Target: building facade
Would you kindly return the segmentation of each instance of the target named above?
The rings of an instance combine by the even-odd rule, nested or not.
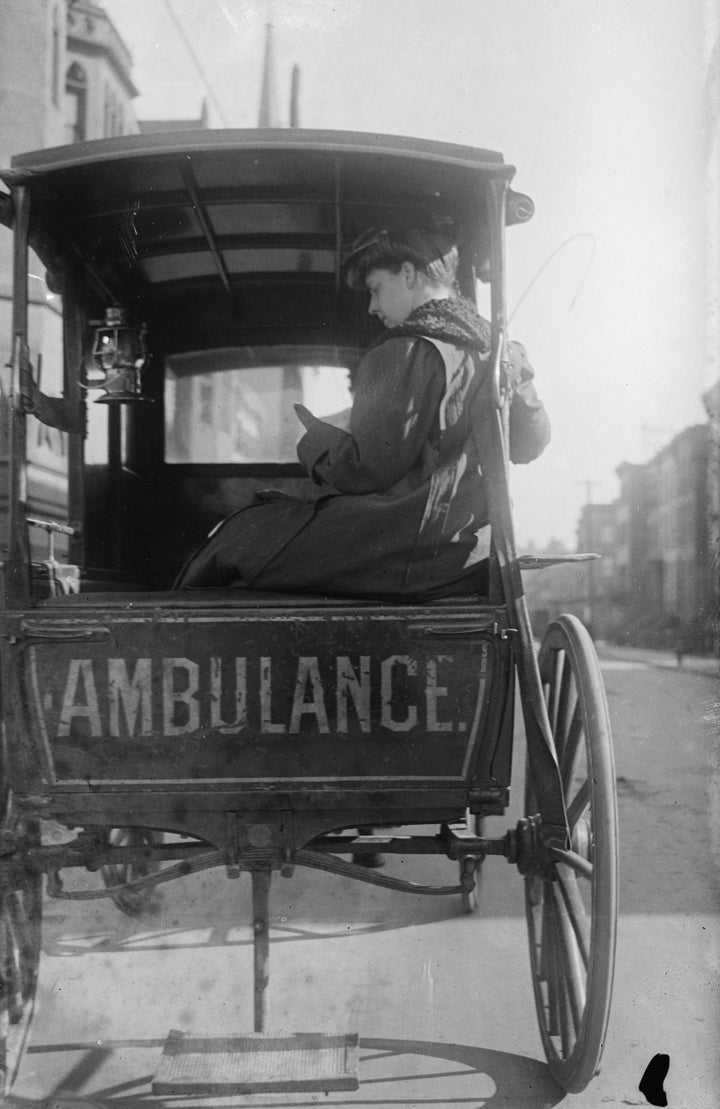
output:
[[[708,425],[696,425],[681,432],[648,463],[647,550],[646,562],[649,612],[659,627],[682,627],[685,634],[699,638],[712,612],[712,580],[710,568],[707,510],[707,478],[710,436]]]
[[[68,5],[64,76],[63,143],[78,142],[86,139],[112,137],[139,131],[132,103],[138,92],[131,79],[132,58],[129,51],[103,8],[86,0],[76,0]]]
[[[137,92],[131,78],[131,56],[102,6],[83,0],[4,0],[0,5],[0,163],[7,168],[16,153],[78,141],[132,133],[139,130],[132,105]],[[31,362],[42,376],[42,390],[53,397],[62,392],[62,298],[59,290],[48,287],[41,263],[31,256],[29,292],[29,342]],[[67,481],[67,443],[65,433],[28,418],[28,500],[34,513],[61,519]],[[0,407],[9,391],[9,364],[12,356],[12,237],[9,230],[0,224]],[[4,476],[8,465],[4,435],[0,447],[0,503],[4,495]],[[32,536],[35,555],[44,556],[43,536]],[[63,555],[64,543],[58,542],[58,554]]]
[[[580,615],[594,636],[604,639],[611,638],[616,630],[621,618],[617,610],[617,503],[587,503],[581,510],[577,531],[576,551],[580,553],[593,553],[600,556],[597,560],[579,564],[577,572],[580,589]]]
[[[720,403],[720,379],[703,396],[703,402],[709,418],[708,466],[707,471],[707,507],[706,516],[708,531],[708,540],[710,571],[716,586],[720,585]],[[720,587],[716,593],[720,598]]]
[[[611,504],[588,504],[582,509],[577,530],[577,551],[598,553],[603,557],[596,562],[556,567],[525,576],[530,611],[544,622],[563,611],[575,613],[588,625],[596,638],[616,640],[632,645],[711,652],[717,628],[718,598],[717,561],[719,534],[720,490],[718,486],[718,447],[720,443],[720,383],[704,397],[711,418],[708,424],[685,428],[644,465],[624,463],[617,469],[620,486],[619,498]]]
[[[648,597],[646,567],[648,538],[647,531],[648,471],[645,465],[623,463],[616,470],[620,485],[620,493],[616,506],[616,545],[615,558],[616,578],[615,589],[619,602],[624,608],[625,622],[636,624],[643,620],[647,612]]]

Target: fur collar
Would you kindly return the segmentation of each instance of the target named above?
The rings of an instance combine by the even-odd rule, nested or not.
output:
[[[434,299],[425,303],[411,313],[403,323],[384,332],[371,346],[376,347],[389,339],[404,336],[423,336],[451,343],[457,346],[474,350],[485,356],[490,352],[491,331],[489,323],[479,315],[471,301],[457,296],[445,299]]]

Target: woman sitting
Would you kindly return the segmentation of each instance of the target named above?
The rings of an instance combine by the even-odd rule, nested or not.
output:
[[[415,230],[365,233],[343,266],[349,285],[369,292],[369,313],[378,317],[387,330],[370,348],[358,367],[353,405],[346,429],[315,417],[299,404],[295,409],[306,430],[297,453],[310,478],[323,488],[320,497],[302,499],[275,492],[256,494],[252,503],[229,516],[190,559],[176,582],[176,588],[235,585],[256,589],[333,595],[418,599],[484,591],[490,539],[487,499],[472,428],[473,412],[489,388],[490,328],[471,302],[457,295],[455,277],[459,251],[452,242],[434,233]],[[510,460],[527,463],[539,455],[549,440],[549,422],[532,384],[533,374],[521,345],[511,343]]]

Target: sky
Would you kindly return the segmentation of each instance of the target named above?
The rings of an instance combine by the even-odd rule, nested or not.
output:
[[[205,97],[212,127],[251,127],[257,124],[266,21],[272,18],[281,122],[288,123],[291,67],[300,66],[300,126],[398,134],[498,149],[517,170],[513,186],[533,198],[537,211],[528,224],[508,229],[508,304],[512,336],[525,344],[553,427],[553,441],[539,461],[513,469],[512,486],[519,547],[560,539],[573,548],[581,505],[615,500],[619,490],[615,468],[624,461],[645,462],[685,427],[707,421],[700,395],[720,376],[707,307],[708,209],[706,175],[708,58],[715,33],[712,0],[377,0],[104,0],[104,6],[133,54],[138,117],[198,117]]]

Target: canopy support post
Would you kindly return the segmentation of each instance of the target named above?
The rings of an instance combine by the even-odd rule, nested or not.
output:
[[[26,601],[31,588],[30,553],[27,521],[27,437],[26,414],[31,408],[29,399],[32,395],[32,368],[29,361],[28,338],[28,248],[30,196],[27,186],[21,185],[14,190],[13,263],[13,280],[14,290],[12,323],[13,339],[9,404],[7,408],[8,428],[7,442],[8,460],[8,483],[7,494],[8,516],[7,557],[4,581],[7,602]]]
[[[513,645],[526,734],[529,764],[543,821],[543,837],[547,845],[565,849],[569,844],[569,832],[560,775],[552,732],[545,703],[516,547],[509,481],[509,438],[508,417],[510,397],[504,368],[507,358],[505,306],[504,237],[506,214],[507,180],[495,178],[488,183],[488,199],[491,236],[493,293],[492,398],[487,400],[473,426],[479,456],[487,484],[490,522],[505,600],[510,618],[517,630]]]

